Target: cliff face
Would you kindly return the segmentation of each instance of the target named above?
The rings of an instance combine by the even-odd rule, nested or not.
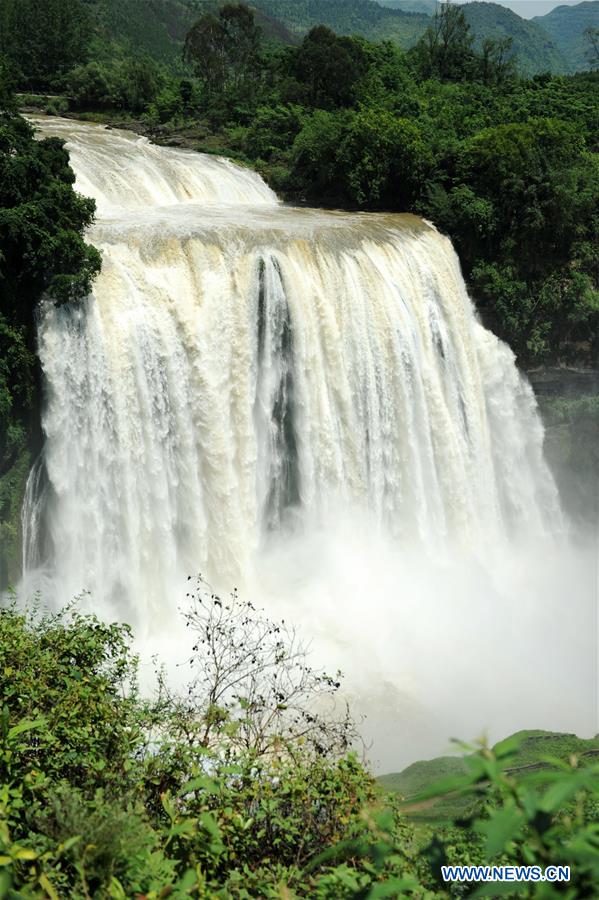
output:
[[[545,368],[540,370],[529,372],[528,376],[536,393],[545,429],[545,455],[557,481],[563,506],[576,528],[584,532],[597,527],[597,514],[599,507],[599,446],[596,438],[599,433],[599,369],[586,369]]]
[[[32,454],[28,449],[24,449],[18,456],[14,464],[0,478],[0,590],[4,590],[18,581],[21,571],[21,532],[20,513],[24,495],[28,472],[31,464]]]

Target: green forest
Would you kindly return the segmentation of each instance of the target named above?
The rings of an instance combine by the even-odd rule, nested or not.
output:
[[[566,45],[535,49],[538,36],[512,34],[493,10],[446,6],[434,17],[416,0],[411,11],[358,0],[333,0],[321,24],[322,0],[289,5],[267,0],[254,7],[189,0],[152,0],[146,5],[108,0],[0,0],[0,543],[0,587],[18,577],[19,517],[27,473],[41,443],[41,386],[35,351],[35,315],[41,303],[75,303],[86,295],[102,261],[84,235],[94,216],[94,202],[75,193],[67,152],[59,139],[37,140],[22,111],[64,115],[134,129],[161,143],[227,156],[256,169],[286,202],[351,210],[413,212],[430,220],[453,241],[482,321],[511,346],[522,368],[553,363],[589,366],[597,364],[599,307],[598,33],[584,16]],[[356,734],[350,715],[321,716],[313,711],[317,698],[334,700],[341,681],[311,667],[306,651],[286,629],[237,597],[219,598],[201,581],[191,587],[194,602],[188,625],[199,636],[187,690],[175,694],[159,671],[159,693],[150,701],[139,692],[130,629],[80,615],[74,606],[57,615],[0,606],[0,898],[322,897],[346,898],[498,896],[497,885],[443,884],[440,867],[448,862],[572,866],[569,885],[520,884],[518,897],[594,897],[599,883],[599,776],[595,746],[559,739],[527,756],[523,735],[494,746],[470,747],[438,784],[442,762],[422,777],[377,783],[351,748]],[[234,684],[218,682],[219,653],[232,654]],[[250,641],[256,652],[249,667],[238,650]]]

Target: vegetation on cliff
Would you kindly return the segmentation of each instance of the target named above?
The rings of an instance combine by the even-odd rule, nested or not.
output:
[[[39,429],[38,382],[36,371],[34,322],[37,308],[42,299],[59,303],[83,297],[88,291],[91,281],[100,264],[98,251],[85,244],[81,234],[93,218],[94,201],[79,196],[73,189],[74,176],[62,143],[55,139],[36,141],[31,127],[17,112],[6,68],[2,66],[0,73],[0,585],[4,587],[10,574],[17,574],[18,515],[35,432]]]

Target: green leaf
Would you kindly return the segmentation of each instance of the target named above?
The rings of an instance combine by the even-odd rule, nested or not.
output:
[[[82,835],[77,835],[69,838],[58,846],[57,850],[58,854],[66,852],[70,849],[82,839]]]
[[[493,746],[493,752],[496,758],[502,760],[515,755],[519,749],[522,743],[522,739],[517,735],[513,735],[499,742]]]
[[[26,720],[10,728],[7,736],[9,740],[24,732],[42,727],[46,725],[46,719],[42,717],[35,720]]]
[[[186,794],[194,792],[200,789],[206,793],[211,794],[218,794],[220,791],[220,785],[217,780],[209,776],[199,776],[185,783],[178,792],[178,796],[182,796]]]
[[[17,848],[13,853],[14,858],[18,860],[34,860],[39,856],[36,852],[28,848]]]
[[[478,773],[471,772],[455,776],[450,776],[437,782],[410,798],[409,803],[417,803],[429,799],[460,791],[470,790],[478,779]]]
[[[197,879],[195,871],[192,869],[188,869],[184,874],[179,881],[177,885],[177,889],[181,891],[186,891],[190,890],[195,887],[197,883]]]
[[[491,858],[503,851],[507,843],[517,837],[521,832],[525,821],[523,813],[513,805],[507,805],[492,812],[489,819],[478,823],[476,830],[486,836],[485,849],[485,858]]]
[[[590,782],[592,782],[589,776],[593,777],[593,773],[589,769],[577,770],[574,774],[566,776],[562,774],[543,795],[539,804],[539,808],[546,812],[555,812],[562,808],[567,801]]]
[[[167,815],[172,822],[176,815],[176,811],[171,801],[169,793],[165,792],[160,797],[162,806]]]
[[[115,876],[112,876],[110,881],[109,890],[109,895],[112,900],[126,900],[126,896],[127,896],[121,883]]]
[[[221,839],[221,832],[219,826],[212,814],[208,812],[203,812],[197,821],[212,837]]]
[[[191,819],[186,819],[172,826],[169,832],[169,838],[177,836],[191,835],[195,830],[195,821]]]
[[[58,894],[49,880],[45,873],[40,874],[39,883],[42,888],[43,888],[51,899],[52,900],[61,900]]]

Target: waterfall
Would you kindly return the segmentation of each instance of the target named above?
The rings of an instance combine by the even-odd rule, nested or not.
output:
[[[355,712],[368,714],[364,734],[374,741],[374,759],[388,769],[446,749],[448,734],[471,738],[490,725],[494,739],[528,727],[597,733],[596,553],[570,545],[554,482],[542,456],[543,431],[530,385],[518,372],[511,350],[481,326],[469,297],[451,243],[430,224],[411,215],[354,214],[284,207],[256,173],[224,159],[155,146],[133,134],[56,119],[43,119],[40,132],[65,137],[80,190],[96,199],[98,214],[87,238],[102,252],[102,269],[87,300],[71,307],[44,303],[39,315],[38,350],[44,377],[43,452],[29,479],[23,510],[25,597],[39,587],[44,603],[61,605],[84,592],[81,608],[133,624],[142,660],[155,653],[171,664],[185,657],[186,636],[176,609],[184,601],[186,576],[200,572],[222,590],[236,585],[253,602],[295,623],[312,643],[315,663],[346,672],[345,687]]]
[[[43,306],[39,327],[39,352],[45,380],[43,498],[38,494],[39,466],[32,475],[25,510],[27,568],[39,565],[42,545],[52,579],[64,598],[87,589],[100,609],[143,620],[163,614],[165,601],[184,575],[201,571],[222,584],[243,583],[268,535],[308,529],[350,509],[361,513],[399,544],[417,545],[436,558],[458,547],[483,556],[490,547],[560,528],[559,498],[542,456],[542,430],[529,384],[518,374],[511,351],[479,324],[450,242],[428,223],[409,215],[349,214],[284,207],[256,173],[223,159],[158,147],[132,134],[59,120],[45,120],[40,132],[65,137],[80,190],[96,199],[99,214],[87,238],[102,251],[102,270],[87,301],[75,306]]]

